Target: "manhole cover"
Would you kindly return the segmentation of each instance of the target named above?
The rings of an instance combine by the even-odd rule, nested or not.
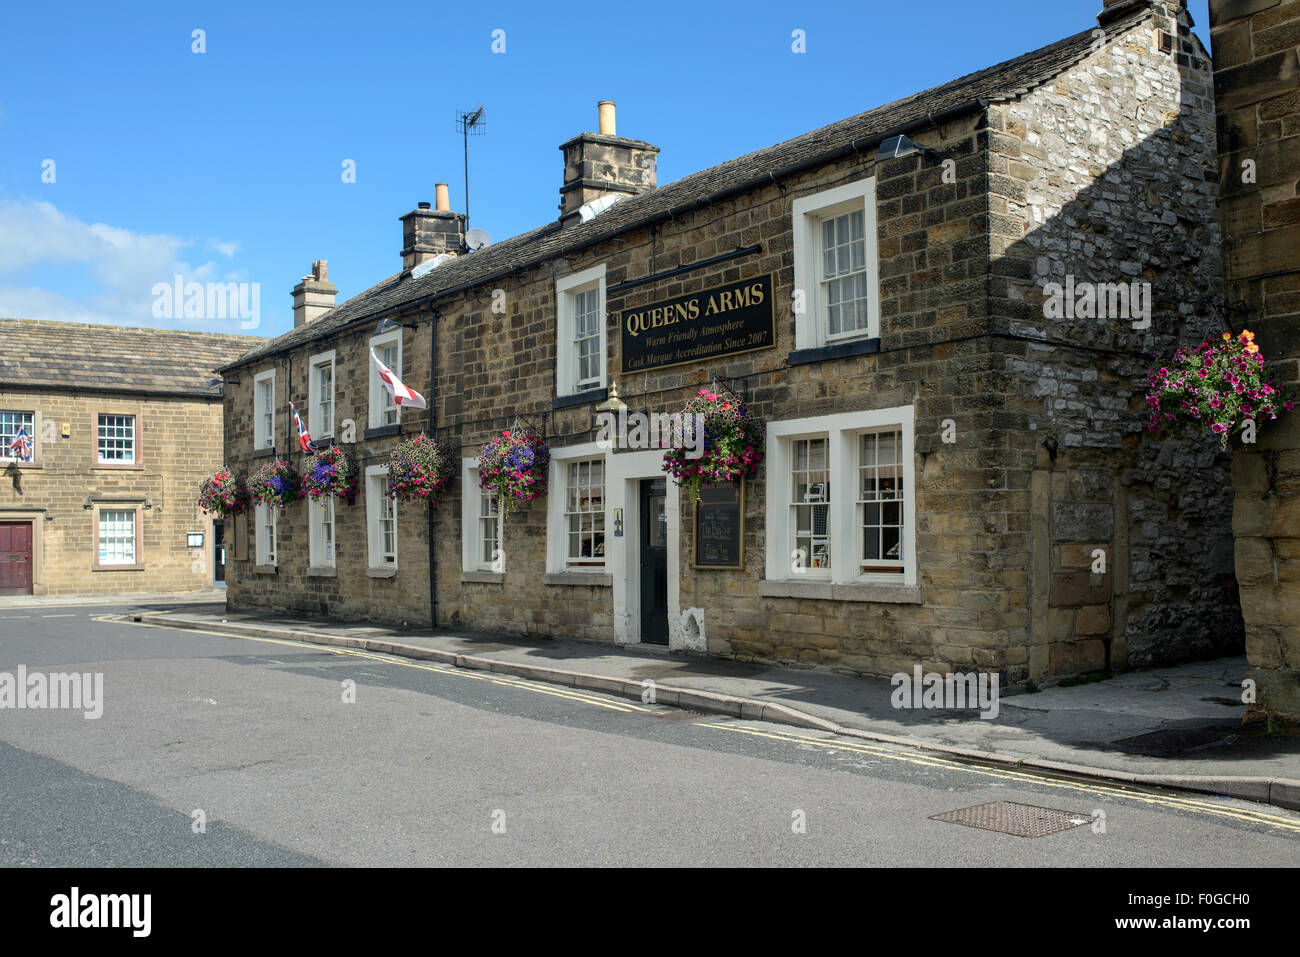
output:
[[[990,830],[1023,837],[1039,837],[1092,823],[1093,817],[1088,814],[1076,813],[1012,802],[1001,801],[983,804],[934,815],[930,819]]]

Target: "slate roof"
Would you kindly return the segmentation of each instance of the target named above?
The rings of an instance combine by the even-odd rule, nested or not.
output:
[[[252,347],[270,341],[263,337],[20,319],[0,318],[0,388],[58,388],[219,397],[223,394],[220,379],[212,386],[215,371]]]
[[[225,368],[231,369],[270,355],[279,354],[407,305],[484,283],[642,227],[706,202],[718,192],[772,176],[779,179],[783,171],[853,145],[868,153],[896,131],[949,110],[953,115],[982,108],[982,103],[1014,99],[1059,75],[1089,54],[1097,25],[1033,52],[687,176],[646,193],[625,199],[588,223],[563,226],[556,221],[469,254],[461,255],[416,280],[400,272],[361,292],[320,317],[255,348]],[[1108,39],[1122,34],[1152,11],[1141,2],[1104,27]]]

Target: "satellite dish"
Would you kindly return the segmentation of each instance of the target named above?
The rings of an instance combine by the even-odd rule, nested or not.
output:
[[[466,235],[466,244],[470,250],[477,250],[485,247],[491,244],[492,240],[488,232],[482,229],[475,228],[469,230]]]

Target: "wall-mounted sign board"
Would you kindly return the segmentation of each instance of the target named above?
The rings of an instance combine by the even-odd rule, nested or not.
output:
[[[769,274],[621,312],[621,362],[624,374],[772,347],[775,342],[773,278]]]
[[[701,488],[699,502],[695,505],[694,567],[743,569],[744,533],[744,481],[736,485]]]

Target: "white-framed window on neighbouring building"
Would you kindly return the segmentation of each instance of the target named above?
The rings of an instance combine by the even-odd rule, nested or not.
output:
[[[266,504],[257,504],[255,511],[256,562],[258,566],[276,566],[277,560],[278,509]]]
[[[308,428],[313,440],[334,437],[335,379],[335,351],[313,355],[309,363],[309,383]]]
[[[137,417],[133,414],[113,414],[99,413],[97,417],[97,463],[105,465],[131,465],[137,463]]]
[[[369,369],[369,428],[378,428],[398,424],[398,409],[386,388],[373,361],[367,355],[366,359]],[[401,381],[403,377],[402,328],[372,337],[369,341],[369,347],[383,364]]]
[[[793,216],[796,307],[796,348],[804,349],[830,345],[846,339],[879,337],[879,275],[875,205],[875,178],[869,178],[793,200]]]
[[[331,568],[336,566],[335,537],[335,502],[333,497],[308,498],[309,559],[310,565],[317,568]]]
[[[575,567],[602,567],[605,562],[605,463],[603,457],[565,463],[566,474],[565,493],[566,564]]]
[[[605,268],[603,264],[557,279],[557,328],[556,395],[565,396],[606,387]]]
[[[32,463],[36,460],[35,411],[0,410],[0,461]]]
[[[110,566],[133,565],[138,564],[137,551],[137,511],[133,508],[122,509],[102,508],[98,510],[98,566]]]
[[[276,376],[274,369],[255,375],[253,382],[254,398],[254,446],[258,449],[274,447],[275,441]]]
[[[369,565],[371,569],[395,569],[397,565],[397,518],[396,503],[389,493],[388,466],[369,466],[366,471],[366,488]]]
[[[827,585],[882,584],[917,585],[913,406],[768,422],[766,580],[770,582],[823,582]]]

